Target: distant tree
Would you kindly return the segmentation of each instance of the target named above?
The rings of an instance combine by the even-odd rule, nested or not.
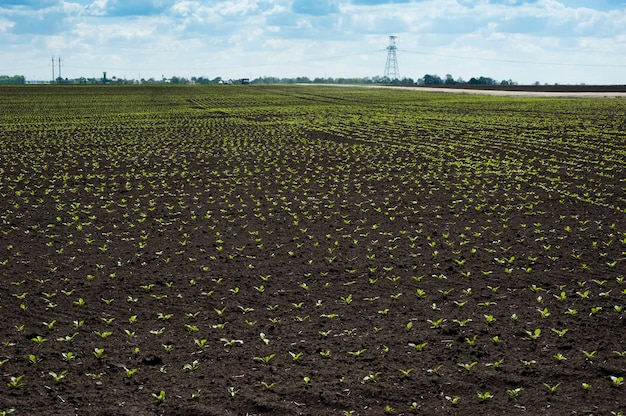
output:
[[[434,75],[426,74],[424,77],[419,80],[418,79],[418,84],[429,85],[440,85],[444,83],[444,82],[438,75]]]
[[[478,78],[473,77],[469,80],[468,84],[477,85],[497,85],[496,81],[491,78],[482,76]]]
[[[20,75],[9,76],[5,75],[0,75],[0,84],[25,84],[26,81],[24,76]]]

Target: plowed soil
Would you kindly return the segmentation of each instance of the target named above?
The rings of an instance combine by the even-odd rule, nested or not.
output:
[[[551,124],[538,128],[538,146],[515,149],[512,129],[492,124],[488,142],[453,159],[446,155],[450,143],[467,143],[474,135],[425,132],[415,117],[424,107],[402,110],[416,99],[398,91],[345,93],[339,89],[231,89],[112,89],[4,91],[2,126],[0,272],[0,411],[14,409],[14,415],[278,415],[483,414],[608,415],[626,411],[625,386],[612,382],[626,375],[625,288],[626,229],[624,161],[601,154],[603,147],[585,146],[583,130],[572,130],[570,139],[580,147],[555,144]],[[625,110],[611,107],[560,120],[564,127],[607,123],[616,138],[606,146],[624,146],[624,131],[612,124]],[[493,150],[502,158],[471,168],[454,163]],[[557,156],[551,166],[567,185],[540,180],[551,154]],[[408,127],[376,121],[385,105],[390,117],[403,113]],[[507,153],[498,141],[509,143],[522,167],[509,170]],[[23,108],[19,124],[9,110],[27,97],[32,109]],[[518,135],[535,113],[516,113]],[[607,190],[603,199],[582,196],[586,188]],[[338,116],[356,119],[351,131],[335,123]],[[478,115],[481,109],[460,103],[445,105]],[[583,167],[596,166],[593,183]],[[556,147],[549,155],[540,152],[548,142]],[[545,101],[537,111],[553,108]]]

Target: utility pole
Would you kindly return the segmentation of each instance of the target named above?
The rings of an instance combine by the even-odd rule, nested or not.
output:
[[[385,68],[384,76],[392,81],[400,79],[396,52],[397,48],[395,41],[397,37],[395,36],[389,36],[389,45],[386,49],[388,50],[387,60]]]

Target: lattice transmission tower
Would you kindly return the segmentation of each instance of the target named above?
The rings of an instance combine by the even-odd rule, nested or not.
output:
[[[390,80],[397,80],[400,78],[396,50],[397,52],[396,40],[397,36],[389,36],[389,46],[386,48],[388,52],[387,57],[384,74],[385,77]]]

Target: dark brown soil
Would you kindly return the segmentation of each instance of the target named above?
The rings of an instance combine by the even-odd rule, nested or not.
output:
[[[15,409],[14,415],[311,415],[454,414],[610,415],[625,410],[624,386],[613,386],[611,377],[626,377],[625,292],[626,224],[622,202],[625,178],[623,161],[612,159],[614,175],[593,176],[608,192],[603,204],[547,187],[535,175],[543,170],[542,145],[516,153],[528,170],[508,175],[498,163],[468,172],[439,150],[440,141],[466,143],[466,136],[438,138],[424,134],[416,147],[407,137],[384,141],[400,129],[376,122],[370,136],[356,130],[350,134],[335,127],[334,114],[359,118],[368,111],[368,102],[352,107],[290,108],[273,112],[265,105],[236,112],[233,104],[218,117],[202,109],[218,108],[223,90],[202,91],[188,111],[163,110],[160,99],[187,106],[189,90],[119,90],[97,90],[106,103],[133,101],[138,113],[124,112],[100,122],[90,116],[104,104],[88,103],[69,128],[64,120],[16,125],[3,118],[0,247],[0,361],[0,410]],[[571,190],[596,185],[567,174],[600,156],[597,147],[562,147],[554,165]],[[484,135],[513,143],[505,129],[495,128]],[[261,100],[261,90],[237,90],[242,99]],[[390,92],[370,92],[372,99],[380,104]],[[22,374],[24,385],[12,389],[7,383]],[[497,145],[483,143],[472,158]],[[341,97],[345,92],[330,88],[325,94]],[[58,383],[50,373],[68,372]],[[600,115],[588,123],[611,123]],[[279,92],[295,100],[293,89]],[[550,136],[550,124],[537,137]],[[527,339],[537,329],[542,330],[536,340]],[[63,354],[72,351],[76,358],[66,361]],[[494,395],[481,401],[478,392]],[[623,144],[623,130],[614,133]],[[154,396],[164,390],[164,402]]]

